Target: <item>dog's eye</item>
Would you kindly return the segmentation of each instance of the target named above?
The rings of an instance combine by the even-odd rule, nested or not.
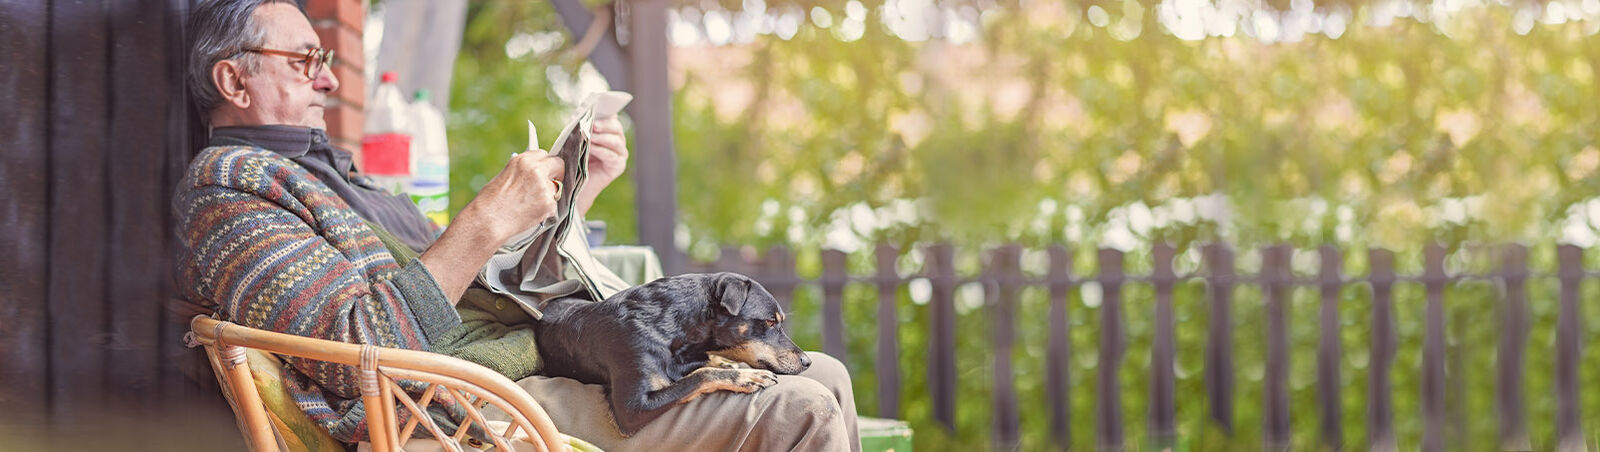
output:
[[[767,328],[771,328],[775,327],[778,323],[778,321],[774,320],[767,320],[765,321]]]

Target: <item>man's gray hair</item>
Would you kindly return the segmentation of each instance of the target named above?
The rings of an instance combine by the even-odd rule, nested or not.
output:
[[[193,102],[204,118],[222,101],[220,92],[211,78],[211,70],[218,62],[230,59],[238,59],[247,73],[259,69],[259,61],[253,53],[245,52],[244,49],[261,45],[265,42],[265,30],[259,27],[254,18],[254,12],[261,5],[272,3],[288,3],[300,8],[297,2],[286,0],[214,0],[201,2],[190,14],[187,26],[191,46],[189,50],[186,83]]]

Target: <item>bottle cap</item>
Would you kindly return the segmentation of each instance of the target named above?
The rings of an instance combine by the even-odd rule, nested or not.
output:
[[[431,96],[429,91],[425,88],[418,88],[414,93],[413,101],[429,101]]]
[[[386,71],[381,74],[381,82],[386,83],[394,83],[398,81],[398,76],[396,72],[390,71]]]

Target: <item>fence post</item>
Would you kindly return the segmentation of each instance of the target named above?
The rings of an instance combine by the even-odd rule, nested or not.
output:
[[[1014,450],[1020,445],[1019,407],[1015,387],[1012,355],[1015,341],[1015,317],[1020,291],[1021,274],[1020,269],[1020,246],[1012,244],[1002,246],[990,252],[989,264],[985,269],[985,291],[990,313],[994,363],[993,370],[993,398],[995,442],[999,450]]]
[[[877,315],[878,332],[877,355],[875,360],[878,388],[878,415],[887,418],[899,417],[900,384],[899,357],[897,294],[901,281],[896,269],[896,264],[899,253],[897,248],[889,244],[881,243],[875,249],[876,265],[876,283],[878,290],[879,301]]]
[[[1583,260],[1583,249],[1573,245],[1562,245],[1557,248],[1561,289],[1560,296],[1560,313],[1557,330],[1556,384],[1558,412],[1557,423],[1558,450],[1564,452],[1587,451],[1581,420],[1579,391],[1581,382],[1579,375],[1584,338],[1580,298],[1581,283],[1584,275]]]
[[[1393,452],[1397,450],[1393,427],[1393,411],[1391,370],[1397,345],[1397,334],[1393,314],[1392,288],[1397,279],[1394,268],[1394,255],[1392,251],[1381,249],[1369,249],[1369,262],[1371,269],[1370,281],[1372,288],[1372,335],[1370,347],[1368,420],[1370,449],[1376,452]]]
[[[1099,282],[1103,294],[1100,308],[1099,351],[1097,362],[1096,406],[1097,442],[1100,450],[1122,450],[1124,446],[1123,413],[1121,404],[1120,371],[1126,347],[1126,335],[1122,311],[1121,286],[1124,281],[1123,253],[1114,249],[1100,249],[1099,254]]]
[[[748,275],[751,267],[744,257],[742,248],[737,246],[723,246],[719,248],[719,254],[715,264],[716,271],[727,272],[731,272]]]
[[[1525,351],[1529,332],[1529,315],[1525,283],[1528,276],[1527,259],[1528,250],[1525,246],[1513,244],[1504,246],[1501,253],[1501,275],[1503,279],[1505,297],[1500,306],[1498,318],[1500,329],[1496,359],[1497,371],[1496,398],[1502,450],[1533,451],[1527,429],[1523,390],[1524,380]]]
[[[1070,272],[1072,255],[1063,245],[1052,245],[1049,249],[1048,285],[1051,302],[1049,340],[1046,365],[1046,388],[1051,408],[1051,437],[1063,448],[1069,447],[1071,441],[1070,418],[1070,342],[1067,306],[1068,294],[1073,284]]]
[[[1175,332],[1172,303],[1174,287],[1177,279],[1173,268],[1174,246],[1164,242],[1154,244],[1152,251],[1153,267],[1152,282],[1155,289],[1154,340],[1151,350],[1151,374],[1149,412],[1149,427],[1154,450],[1169,450],[1174,447],[1176,438],[1174,393],[1175,379]]]
[[[1263,433],[1265,450],[1288,450],[1291,438],[1288,384],[1288,376],[1290,364],[1287,314],[1292,296],[1290,265],[1292,248],[1286,245],[1274,245],[1261,249],[1263,281],[1265,296],[1267,344],[1264,389]]]
[[[1422,451],[1431,452],[1443,450],[1445,446],[1445,399],[1446,395],[1445,366],[1445,320],[1443,304],[1443,296],[1447,281],[1443,265],[1448,251],[1440,244],[1430,244],[1425,247],[1425,266],[1423,280],[1427,292],[1426,319],[1426,334],[1424,340],[1422,379],[1422,401],[1424,428]]]
[[[824,292],[823,315],[823,330],[824,352],[840,360],[848,366],[850,362],[847,357],[847,349],[843,330],[842,293],[848,279],[846,265],[847,256],[843,251],[828,249],[821,252],[823,271],[820,282]]]
[[[1343,284],[1342,259],[1339,249],[1331,245],[1323,245],[1319,251],[1321,267],[1318,279],[1321,303],[1317,374],[1318,400],[1322,409],[1320,427],[1323,444],[1332,450],[1343,450],[1342,406],[1340,368],[1342,354],[1341,339],[1341,322],[1338,304],[1340,291]]]
[[[1205,362],[1205,383],[1207,390],[1211,418],[1230,436],[1233,432],[1234,373],[1233,364],[1233,323],[1231,312],[1234,278],[1234,252],[1225,244],[1215,243],[1203,246],[1203,257],[1208,274],[1206,278],[1210,305]]]
[[[793,296],[797,285],[799,281],[796,274],[794,254],[785,246],[771,246],[766,254],[763,267],[763,273],[766,277],[766,286],[778,301],[784,312],[788,313],[792,312]],[[786,334],[792,335],[791,322],[785,322],[780,325]]]
[[[928,384],[933,400],[934,418],[942,424],[948,432],[954,432],[955,427],[956,389],[954,291],[956,283],[953,260],[954,248],[946,242],[930,246],[926,251],[929,276],[932,288],[932,299],[930,303],[929,366]]]

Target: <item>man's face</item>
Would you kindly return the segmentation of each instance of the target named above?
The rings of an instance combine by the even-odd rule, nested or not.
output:
[[[252,101],[244,113],[251,123],[266,125],[290,125],[325,129],[324,110],[328,95],[338,88],[339,84],[332,67],[324,67],[311,78],[307,78],[305,63],[290,57],[256,53],[255,58],[260,62],[258,70],[245,75],[242,82]],[[306,52],[321,46],[320,40],[303,14],[291,4],[272,3],[258,7],[253,15],[257,23],[265,32],[265,40],[260,44],[262,48],[297,52]]]

